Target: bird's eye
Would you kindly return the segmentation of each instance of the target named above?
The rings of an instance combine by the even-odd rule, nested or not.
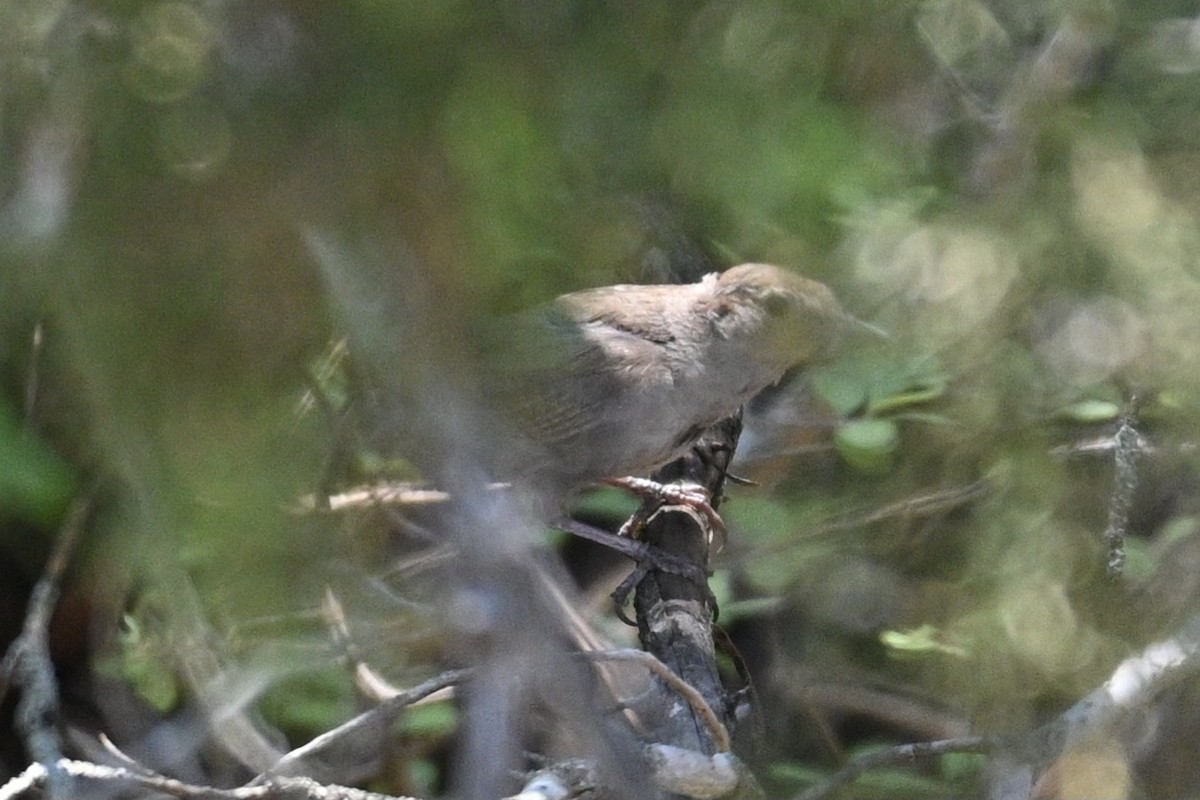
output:
[[[776,292],[770,292],[763,298],[762,305],[768,315],[774,317],[778,317],[787,313],[791,306],[790,300],[786,295]]]

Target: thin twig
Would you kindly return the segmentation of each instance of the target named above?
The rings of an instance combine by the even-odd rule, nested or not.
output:
[[[27,378],[25,384],[24,411],[24,420],[26,427],[33,427],[40,386],[40,370],[44,339],[43,323],[39,321],[35,324],[31,338],[30,349],[30,363]]]
[[[802,535],[769,547],[759,548],[755,551],[757,556],[772,555],[795,548],[814,538],[896,519],[918,519],[948,512],[981,498],[990,488],[984,479],[966,485],[934,490],[862,512],[830,519],[811,528]]]
[[[104,752],[116,760],[120,766],[135,772],[143,774],[153,774],[153,772],[120,749],[105,733],[101,732],[97,737],[100,745]]]
[[[988,737],[976,736],[965,736],[936,741],[906,744],[875,751],[857,758],[823,782],[800,793],[792,800],[817,800],[852,782],[868,771],[882,767],[913,763],[921,759],[952,753],[986,753],[996,748],[996,742]]]
[[[171,641],[170,655],[174,666],[192,692],[215,744],[238,763],[257,773],[276,763],[283,753],[248,710],[249,700],[266,686],[266,677],[261,672],[233,668],[227,661],[218,635],[206,618],[203,603],[192,580],[176,563],[165,561],[158,565],[158,580],[171,587],[169,630],[158,631]]]
[[[326,497],[307,496],[300,498],[299,509],[305,512],[321,510],[338,511],[379,507],[406,507],[442,504],[450,500],[450,495],[445,491],[404,483],[384,483],[351,490]]]
[[[551,526],[556,529],[610,548],[640,563],[648,563],[660,571],[689,578],[701,585],[707,585],[708,576],[700,566],[639,540],[630,539],[567,517],[562,517],[551,522]]]
[[[1141,453],[1140,447],[1141,437],[1135,425],[1134,410],[1122,414],[1118,428],[1114,436],[1114,483],[1108,511],[1108,519],[1104,535],[1104,539],[1107,549],[1106,568],[1110,577],[1115,578],[1122,574],[1126,556],[1125,541],[1133,499],[1138,483],[1137,461]]]
[[[268,770],[250,782],[249,786],[261,785],[274,779],[302,762],[339,742],[361,735],[366,731],[376,730],[389,725],[410,705],[446,687],[459,684],[468,679],[472,672],[469,668],[447,671],[416,686],[401,692],[373,708],[353,718],[339,726],[313,739],[306,744],[289,752]]]
[[[349,787],[319,783],[309,778],[275,777],[263,785],[250,785],[232,789],[224,789],[187,783],[148,770],[109,766],[82,761],[61,759],[52,765],[54,771],[78,780],[105,785],[114,790],[141,788],[188,800],[268,800],[272,798],[305,798],[311,800],[409,800]],[[33,764],[0,788],[0,800],[13,800],[39,790],[47,785],[52,772],[40,764]]]
[[[360,649],[351,636],[348,622],[342,604],[332,589],[327,587],[322,607],[322,615],[329,629],[335,648],[341,652],[353,670],[355,686],[365,697],[377,703],[387,701],[401,694],[402,690],[390,683],[365,662]],[[451,696],[452,687],[444,689],[413,704],[445,699]]]

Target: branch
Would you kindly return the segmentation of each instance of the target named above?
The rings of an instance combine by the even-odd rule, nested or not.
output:
[[[1081,699],[1054,720],[1017,741],[1010,751],[1016,756],[1004,771],[1011,777],[1016,769],[1028,774],[1029,792],[1040,776],[1065,752],[1084,744],[1113,736],[1124,723],[1167,688],[1200,669],[1200,613],[1190,619],[1173,637],[1147,646],[1141,652],[1122,661],[1104,684]],[[999,774],[992,787],[992,796],[1012,797],[1014,790],[1011,782],[1000,786],[1005,776]]]
[[[695,751],[663,744],[650,744],[642,750],[649,769],[649,776],[654,786],[662,792],[695,800],[714,800],[721,797],[757,796],[757,784],[743,763],[731,753],[718,753],[711,756]],[[567,759],[530,774],[521,792],[503,800],[563,800],[581,797],[603,798],[613,796],[612,787],[604,786],[592,759]]]
[[[0,665],[0,701],[12,684],[22,689],[16,712],[16,723],[34,760],[50,769],[46,787],[51,797],[66,797],[67,789],[63,777],[53,766],[62,759],[61,739],[56,727],[59,705],[57,684],[48,644],[48,630],[60,593],[61,579],[81,535],[91,499],[91,492],[75,499],[69,509],[43,574],[33,589],[22,632],[11,645]]]
[[[337,744],[354,743],[357,738],[390,725],[406,707],[443,688],[463,682],[470,677],[471,670],[461,669],[448,671],[399,693],[372,709],[315,738],[306,744],[289,752],[268,770],[251,781],[249,786],[262,785],[291,770],[304,761]]]
[[[1106,565],[1109,577],[1119,577],[1122,573],[1126,557],[1125,542],[1131,508],[1138,483],[1137,460],[1140,454],[1141,437],[1136,427],[1133,411],[1129,411],[1121,417],[1118,429],[1113,438],[1114,448],[1114,488],[1111,496],[1104,539],[1108,551]]]
[[[101,784],[115,791],[140,788],[178,798],[201,800],[254,800],[274,798],[303,798],[313,800],[396,800],[395,797],[343,786],[321,784],[309,778],[275,777],[264,785],[225,789],[191,784],[161,775],[150,770],[108,766],[61,758],[52,765],[54,771],[80,781]],[[13,800],[46,787],[51,775],[45,766],[35,763],[0,788],[0,800]]]
[[[877,751],[856,759],[824,782],[796,796],[793,800],[819,800],[870,770],[953,752],[989,753],[1002,750],[1025,758],[1004,764],[1004,774],[995,776],[992,789],[992,797],[1028,797],[1039,775],[1065,751],[1079,744],[1109,735],[1135,711],[1145,706],[1162,691],[1200,667],[1200,615],[1196,615],[1172,638],[1149,645],[1140,653],[1121,662],[1104,684],[1081,699],[1055,719],[1019,738],[967,736],[932,742],[908,744]],[[1018,773],[1026,776],[1016,791],[1010,778]]]
[[[869,753],[855,759],[825,781],[807,789],[792,800],[819,800],[871,770],[883,767],[913,763],[917,760],[952,753],[986,753],[997,747],[994,740],[980,736],[966,736],[937,741],[913,743],[891,747]]]

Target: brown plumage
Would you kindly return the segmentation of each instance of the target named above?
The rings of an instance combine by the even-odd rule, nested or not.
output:
[[[744,264],[688,285],[617,285],[572,293],[511,319],[504,329],[501,355],[491,361],[488,388],[504,422],[519,434],[516,442],[503,445],[498,460],[500,470],[559,492],[608,477],[645,474],[683,453],[703,429],[732,412],[791,368],[819,358],[854,318],[844,313],[830,290],[822,284],[767,264]]]

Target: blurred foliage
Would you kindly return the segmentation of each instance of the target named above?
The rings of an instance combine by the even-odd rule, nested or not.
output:
[[[68,464],[43,441],[39,439],[29,430],[23,430],[15,411],[0,402],[0,514],[8,520],[27,520],[45,525],[53,523],[65,511],[70,498],[77,489]]]
[[[162,713],[179,701],[168,621],[134,641],[112,633],[133,590],[160,585],[166,620],[202,609],[222,659],[255,662],[270,717],[296,739],[334,726],[349,710],[315,610],[327,585],[346,595],[370,661],[401,683],[440,667],[446,656],[431,576],[410,565],[375,581],[385,562],[407,555],[384,514],[300,514],[301,498],[347,490],[374,471],[411,477],[471,446],[427,381],[432,373],[469,387],[474,322],[582,287],[683,275],[705,259],[774,261],[830,283],[851,311],[888,331],[891,341],[865,343],[751,410],[740,469],[762,486],[730,489],[731,544],[721,558],[738,639],[765,699],[765,762],[779,764],[777,790],[805,783],[863,741],[942,736],[968,721],[978,731],[1023,730],[1101,682],[1119,657],[1197,611],[1200,550],[1196,425],[1200,407],[1200,40],[1193,6],[1174,2],[915,0],[908,2],[458,2],[262,0],[0,0],[0,556],[26,581],[81,475],[101,479],[101,511],[78,586],[97,618],[73,633],[110,678],[122,676]],[[1106,578],[1102,537],[1113,487],[1111,439],[1117,418],[1134,408],[1144,441],[1124,579]],[[390,358],[402,398],[355,398],[363,377],[339,362],[347,295]],[[965,779],[949,762],[920,777],[881,775],[864,791],[876,797],[946,793]],[[833,686],[896,688],[894,708],[820,698]],[[1147,792],[1170,797],[1200,791],[1200,772],[1165,768]],[[358,257],[382,263],[389,278],[338,296]],[[313,232],[338,231],[358,254],[322,262]],[[288,657],[262,657],[272,638],[301,642]],[[246,638],[243,626],[283,617],[293,624]],[[1194,746],[1195,721],[1169,717],[1181,742]],[[427,788],[430,761],[409,763]]]

